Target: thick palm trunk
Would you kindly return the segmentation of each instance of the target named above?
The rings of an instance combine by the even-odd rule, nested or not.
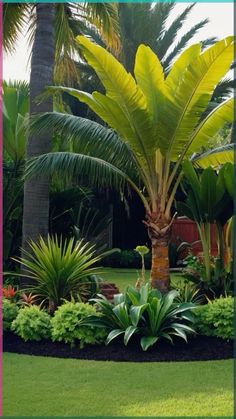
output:
[[[45,86],[53,84],[54,54],[54,26],[55,8],[54,4],[38,3],[36,6],[36,11],[37,25],[32,52],[30,83],[30,115],[41,112],[49,112],[53,110],[52,98],[40,104],[36,104],[35,99],[42,92]],[[47,177],[46,176],[36,177],[26,181],[24,187],[24,201],[23,224],[23,241],[22,245],[25,249],[29,239],[36,240],[40,235],[45,236],[48,232],[49,202],[49,182]],[[27,159],[51,151],[51,132],[46,134],[29,136],[27,148]]]
[[[148,233],[151,241],[152,247],[152,262],[150,278],[151,280],[151,286],[160,290],[161,293],[165,293],[169,291],[170,285],[169,262],[169,257],[168,252],[169,244],[171,233],[171,229],[172,221],[168,220],[161,214],[156,214],[152,213],[147,215],[147,221],[144,222],[148,229]]]
[[[169,242],[168,238],[163,236],[158,239],[152,238],[152,257],[151,276],[150,274],[151,280],[151,287],[159,289],[163,293],[167,293],[170,287],[169,265],[169,261],[168,250]]]

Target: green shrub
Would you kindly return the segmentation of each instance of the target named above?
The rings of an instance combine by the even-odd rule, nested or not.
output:
[[[16,319],[19,309],[17,305],[13,302],[8,299],[4,298],[3,297],[2,304],[2,308],[3,326],[3,330],[6,331],[10,330],[12,322]]]
[[[233,325],[234,305],[234,301],[233,297],[228,297],[224,298],[222,297],[213,301],[203,306],[199,306],[195,311],[196,321],[196,327],[199,334],[210,336],[214,336],[229,340],[229,339],[233,339],[234,335]]]
[[[41,310],[39,306],[33,305],[28,307],[22,308],[20,309],[16,318],[13,322],[11,329],[19,336],[25,341],[32,340],[39,341],[43,339],[49,338],[51,334],[51,328],[50,317],[48,313],[43,310]]]
[[[104,328],[99,329],[92,326],[80,326],[79,321],[91,315],[98,317],[99,315],[96,311],[95,307],[87,303],[79,303],[67,302],[58,308],[55,313],[51,321],[52,327],[52,341],[62,341],[68,343],[74,344],[76,340],[80,340],[80,347],[82,347],[86,344],[93,344],[103,342],[107,334]]]
[[[100,317],[91,316],[81,321],[81,325],[105,327],[109,333],[106,342],[107,345],[114,339],[121,335],[124,335],[124,344],[127,345],[131,337],[135,334],[139,336],[142,349],[146,350],[160,339],[166,339],[173,343],[172,337],[178,336],[187,341],[187,335],[195,332],[191,326],[194,321],[194,317],[190,312],[196,306],[192,303],[179,303],[175,301],[178,294],[177,290],[173,290],[163,296],[158,290],[150,288],[148,283],[138,290],[132,287],[128,287],[125,293],[114,296],[114,304],[110,303],[104,296],[100,295],[99,298],[93,300],[99,307],[101,313]]]

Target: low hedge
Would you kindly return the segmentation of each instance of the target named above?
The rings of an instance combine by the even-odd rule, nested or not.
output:
[[[54,315],[51,320],[52,330],[52,341],[61,341],[74,345],[76,340],[80,340],[80,345],[81,349],[85,344],[92,344],[104,342],[105,338],[107,334],[104,328],[98,328],[87,326],[80,326],[79,321],[91,315],[99,316],[94,306],[87,303],[79,303],[67,302],[62,305],[55,311]]]
[[[208,303],[208,304],[197,307],[194,312],[196,317],[196,329],[198,332],[200,334],[208,336],[214,336],[228,340],[234,339],[233,315],[234,317],[234,297],[222,297],[220,298]]]
[[[30,305],[32,306],[22,308],[20,309],[16,318],[13,322],[11,326],[11,330],[13,331],[25,341],[31,340],[36,341],[40,341],[41,339],[45,339],[50,338],[51,334],[51,320],[49,314],[45,311],[40,309],[40,307],[36,305]]]

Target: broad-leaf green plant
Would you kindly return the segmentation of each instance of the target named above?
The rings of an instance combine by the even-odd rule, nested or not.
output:
[[[228,170],[229,166],[222,166],[217,175],[212,167],[205,168],[200,175],[194,169],[190,161],[183,162],[183,170],[185,177],[184,181],[187,185],[186,194],[186,198],[184,202],[179,202],[177,206],[179,213],[186,216],[196,222],[197,227],[202,246],[206,271],[206,281],[210,282],[211,276],[211,256],[212,252],[211,245],[212,241],[211,232],[211,225],[216,224],[218,235],[218,257],[222,267],[224,266],[225,240],[223,228],[226,223],[232,215],[233,211],[233,201],[225,186],[225,182],[231,183],[231,171]]]
[[[101,314],[99,318],[98,317],[90,316],[81,323],[85,325],[93,325],[99,327],[105,327],[109,333],[106,340],[106,345],[122,334],[124,337],[124,343],[126,346],[133,335],[139,335],[141,347],[145,351],[161,339],[166,339],[173,343],[173,336],[177,336],[187,341],[187,334],[194,333],[194,329],[190,326],[194,320],[191,311],[195,306],[191,303],[179,303],[175,301],[178,294],[177,290],[173,290],[163,296],[157,289],[151,289],[149,284],[145,284],[138,290],[132,287],[128,287],[125,293],[114,296],[114,304],[110,303],[104,296],[100,295],[95,299],[92,300],[97,306]]]

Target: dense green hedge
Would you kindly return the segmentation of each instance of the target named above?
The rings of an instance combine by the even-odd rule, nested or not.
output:
[[[204,305],[200,306],[195,309],[196,323],[196,328],[199,334],[210,336],[214,336],[229,340],[234,338],[233,318],[234,314],[234,301],[233,297],[222,297]]]

